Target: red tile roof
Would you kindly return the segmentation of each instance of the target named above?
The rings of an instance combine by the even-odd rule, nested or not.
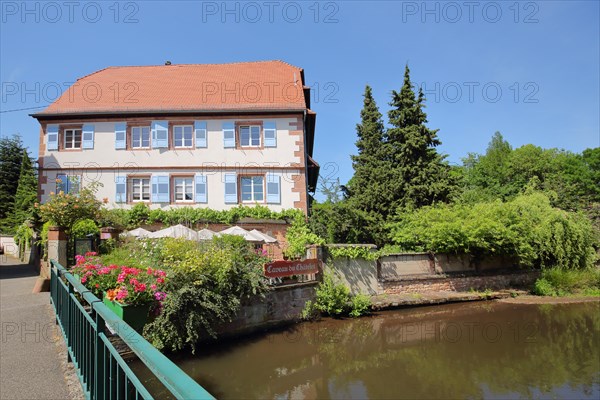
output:
[[[307,110],[303,88],[302,69],[280,61],[261,61],[224,64],[208,64],[141,66],[109,67],[81,78],[57,100],[37,116],[57,114],[101,113],[171,111],[202,111]]]

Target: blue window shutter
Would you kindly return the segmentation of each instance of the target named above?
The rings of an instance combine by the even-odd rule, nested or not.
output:
[[[152,121],[152,148],[168,148],[168,125],[169,125],[168,121]]]
[[[196,203],[207,203],[207,180],[205,175],[197,174],[195,177],[195,199]]]
[[[115,199],[116,203],[126,203],[127,201],[127,177],[122,175],[119,175],[115,177],[116,189],[116,194]]]
[[[272,173],[267,173],[266,197],[267,203],[274,204],[281,204],[281,199],[280,176]]]
[[[195,121],[194,123],[195,135],[196,144],[196,148],[206,148],[207,146],[207,123],[203,121]]]
[[[170,203],[169,175],[153,175],[151,179],[152,193],[152,203]]]
[[[237,188],[237,177],[236,173],[229,173],[224,175],[225,203],[227,204],[238,203]]]
[[[58,150],[58,142],[59,126],[57,125],[48,125],[46,129],[47,137],[47,149],[50,150]]]
[[[126,123],[115,123],[115,149],[126,149],[126,131],[127,127]]]
[[[235,130],[234,123],[232,122],[224,122],[222,126],[223,131],[224,147],[225,148],[235,148]]]
[[[68,193],[68,176],[64,174],[57,174],[56,179],[56,192],[57,194],[61,192]]]
[[[93,149],[94,147],[94,125],[89,124],[85,124],[81,130],[81,148],[84,149]]]
[[[276,126],[275,122],[271,121],[268,121],[264,123],[263,131],[264,137],[264,146],[267,147],[276,147],[277,145],[277,133]]]

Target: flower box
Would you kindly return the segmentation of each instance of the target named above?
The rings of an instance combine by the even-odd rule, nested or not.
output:
[[[120,318],[135,330],[140,333],[148,320],[148,315],[150,307],[150,304],[134,305],[121,304],[119,301],[111,301],[105,296],[103,300],[104,304]]]

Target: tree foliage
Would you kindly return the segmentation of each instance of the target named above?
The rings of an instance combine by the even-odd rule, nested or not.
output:
[[[4,137],[0,138],[0,171],[3,171],[0,175],[0,231],[9,232],[13,232],[15,228],[9,218],[13,208],[15,197],[17,191],[23,158],[24,148],[20,136],[15,135],[11,137]]]
[[[473,204],[436,205],[400,215],[398,222],[392,224],[392,240],[406,251],[428,251],[452,253],[467,253],[477,257],[488,255],[504,255],[517,258],[521,265],[530,266],[557,266],[565,268],[585,268],[594,264],[598,239],[588,218],[579,213],[568,212],[552,207],[549,198],[541,193],[532,193],[519,196],[508,202],[498,200]]]
[[[23,150],[20,173],[12,210],[9,220],[13,226],[17,226],[34,216],[35,210],[34,206],[37,198],[37,178],[30,158],[27,151]]]

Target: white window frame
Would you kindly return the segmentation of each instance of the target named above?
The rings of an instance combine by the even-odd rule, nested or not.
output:
[[[266,198],[265,189],[265,175],[244,175],[240,177],[239,183],[239,187],[240,199],[242,203],[264,203]],[[244,189],[243,180],[246,179],[251,179],[250,192],[250,200],[244,199]],[[255,192],[255,186],[254,179],[259,177],[261,180],[261,188],[262,199],[258,200],[256,198],[257,192]]]
[[[174,201],[180,203],[190,203],[194,202],[194,189],[195,181],[194,177],[173,177],[173,197]],[[185,189],[189,189],[190,199],[185,198],[188,193]],[[178,200],[178,194],[182,194],[182,198]]]
[[[176,148],[193,148],[194,146],[194,126],[192,125],[177,125],[173,126],[173,147]],[[191,142],[189,146],[185,145],[185,128],[189,128],[190,130],[190,136]],[[181,141],[181,145],[177,145],[177,132],[178,128],[182,130],[181,135],[182,133]]]
[[[241,125],[239,128],[239,139],[240,147],[249,148],[257,148],[261,147],[262,143],[262,129],[260,125]],[[252,131],[253,127],[258,129],[258,144],[254,145],[253,143],[252,145]],[[248,144],[243,144],[242,129],[243,129],[247,127],[249,131]]]
[[[78,128],[70,128],[64,130],[64,138],[63,136],[64,149],[72,150],[73,149],[82,149],[82,145],[83,137],[82,129]],[[79,147],[75,147],[76,139],[75,141],[76,137],[77,131],[79,135]],[[72,133],[72,139],[69,141],[67,141],[67,132]]]
[[[130,177],[131,198],[131,202],[149,202],[151,199],[151,185],[150,178],[144,177]],[[136,196],[135,189],[137,186],[139,189],[139,195],[137,199]],[[144,198],[144,188],[147,188],[147,199]],[[143,182],[146,181],[146,183]]]
[[[134,149],[147,149],[151,148],[151,127],[149,126],[135,126],[131,128],[131,148]],[[147,138],[148,146],[143,146],[143,130],[147,128]],[[140,138],[139,143],[139,145],[140,146],[136,145],[135,136],[135,131],[136,131],[139,130]]]

